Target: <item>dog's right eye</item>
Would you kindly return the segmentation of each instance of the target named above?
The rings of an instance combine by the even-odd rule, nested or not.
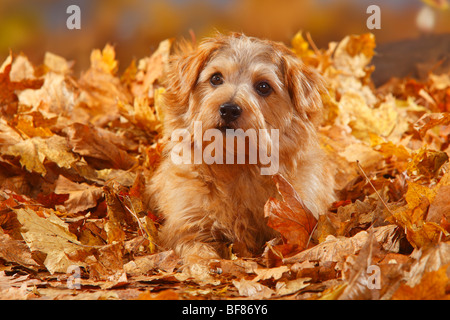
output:
[[[219,86],[219,85],[223,84],[223,77],[221,73],[216,73],[211,76],[210,81],[211,85],[215,86]]]

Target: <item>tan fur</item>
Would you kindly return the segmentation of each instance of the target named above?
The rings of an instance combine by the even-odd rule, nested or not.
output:
[[[324,87],[321,77],[313,70],[306,66],[284,45],[237,34],[230,34],[207,39],[191,51],[181,53],[172,59],[166,83],[167,92],[164,97],[165,113],[165,135],[169,138],[174,129],[186,128],[193,135],[193,121],[202,121],[203,130],[219,127],[221,120],[218,109],[221,104],[232,101],[243,109],[242,115],[233,124],[236,129],[279,129],[279,172],[292,183],[308,208],[317,216],[325,211],[333,198],[333,177],[327,161],[319,146],[315,127],[319,120],[322,106],[320,94]],[[183,257],[197,256],[203,258],[228,257],[228,245],[232,243],[241,255],[253,255],[261,252],[266,241],[276,236],[276,232],[267,226],[264,216],[264,205],[269,197],[277,197],[277,192],[270,176],[260,175],[260,164],[189,164],[175,165],[168,156],[175,143],[169,142],[165,149],[164,159],[152,179],[150,187],[154,204],[166,219],[161,232],[161,238],[164,245],[173,249]],[[254,83],[261,80],[269,81],[274,90],[268,97],[261,97],[255,92]],[[222,72],[224,84],[214,88],[208,80],[216,72]]]

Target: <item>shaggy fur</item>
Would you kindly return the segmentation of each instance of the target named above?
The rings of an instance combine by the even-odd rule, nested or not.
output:
[[[306,205],[316,217],[325,211],[333,198],[333,178],[324,155],[319,146],[315,127],[320,117],[322,105],[320,93],[324,86],[322,79],[315,71],[306,66],[284,45],[238,34],[230,34],[206,39],[197,47],[181,53],[172,58],[166,84],[166,93],[164,97],[164,133],[169,139],[173,130],[183,128],[193,134],[193,121],[201,121],[203,130],[225,127],[218,110],[221,105],[228,102],[238,105],[242,110],[241,116],[227,126],[237,129],[279,129],[279,172],[294,186]],[[264,206],[269,197],[277,197],[277,191],[270,176],[261,175],[260,164],[173,164],[169,155],[175,143],[169,141],[165,148],[165,155],[151,182],[154,205],[166,218],[161,233],[162,242],[184,258],[196,256],[203,258],[229,257],[229,245],[242,256],[259,254],[266,242],[276,236],[276,232],[267,226],[264,216]],[[269,96],[262,96],[255,91],[255,83],[266,81],[273,88]],[[214,73],[221,73],[224,83],[214,87],[209,80]]]

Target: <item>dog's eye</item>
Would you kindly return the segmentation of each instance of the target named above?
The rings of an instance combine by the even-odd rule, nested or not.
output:
[[[263,96],[264,97],[269,96],[272,91],[272,89],[270,85],[266,82],[260,82],[255,85],[255,89],[259,95]]]
[[[223,84],[223,77],[221,73],[216,73],[211,76],[210,81],[211,85],[215,86],[219,86],[219,85]]]

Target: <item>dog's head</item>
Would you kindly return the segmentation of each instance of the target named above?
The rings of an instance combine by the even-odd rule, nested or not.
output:
[[[167,91],[165,95],[167,109],[165,126],[169,134],[173,129],[191,129],[195,121],[201,121],[204,130],[209,129],[279,129],[281,138],[290,131],[288,139],[293,143],[298,139],[293,136],[301,136],[305,141],[319,118],[322,105],[320,93],[324,86],[323,81],[319,74],[305,65],[287,48],[282,44],[238,34],[220,35],[204,40],[197,48],[176,56],[172,59],[166,83]]]

